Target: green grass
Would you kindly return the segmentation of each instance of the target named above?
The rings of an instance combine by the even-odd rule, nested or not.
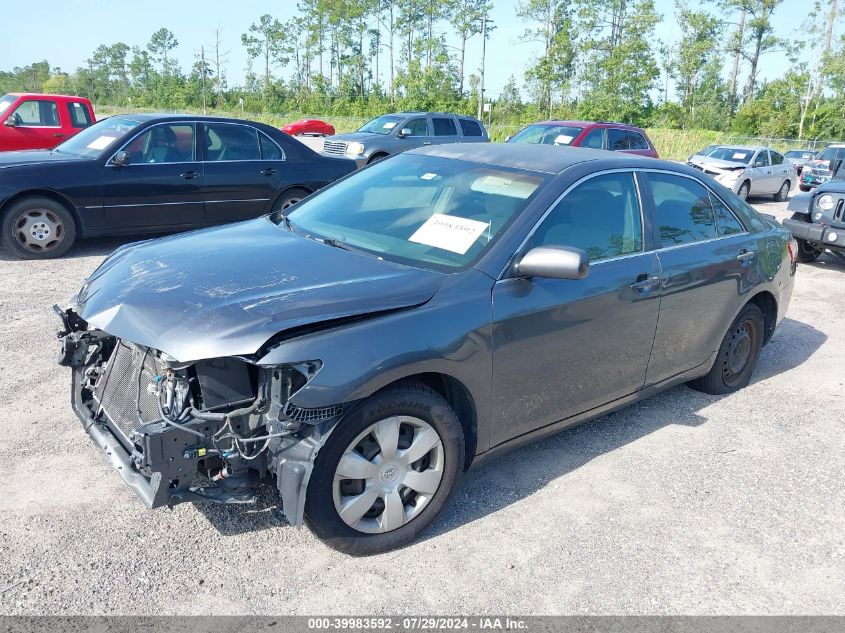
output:
[[[756,138],[709,130],[684,130],[661,128],[647,128],[646,131],[661,157],[666,159],[684,161],[698,150],[710,144],[734,144],[767,145],[782,151],[806,146],[805,142],[787,139]],[[266,123],[275,127],[303,118],[319,118],[333,125],[338,133],[353,132],[366,122],[366,118],[350,116],[324,116],[299,113],[276,114],[272,113],[243,113],[239,110],[208,110],[210,115],[249,119]],[[503,124],[495,123],[488,127],[491,140],[495,142],[503,142],[507,136],[516,133],[523,126],[516,124]],[[96,110],[98,116],[102,117],[126,112],[127,108],[112,106],[98,106]],[[157,111],[153,108],[132,108],[134,112]]]

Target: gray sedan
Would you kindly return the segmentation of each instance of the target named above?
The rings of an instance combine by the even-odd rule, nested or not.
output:
[[[741,198],[759,195],[773,195],[776,201],[786,200],[796,177],[791,162],[778,152],[766,146],[731,146],[706,147],[707,153],[694,155],[689,158],[688,164],[712,176],[719,182],[729,188]]]
[[[414,150],[350,175],[286,211],[258,219],[122,247],[89,277],[70,308],[58,311],[64,323],[61,363],[72,368],[72,404],[84,427],[138,497],[151,508],[192,500],[238,503],[253,501],[255,481],[267,477],[278,487],[284,516],[294,525],[306,523],[331,546],[354,555],[380,552],[409,543],[440,514],[465,469],[500,451],[538,439],[685,382],[709,394],[728,394],[748,384],[762,350],[787,310],[793,288],[795,243],[784,228],[764,217],[706,175],[687,166],[619,153],[534,145],[444,145]]]

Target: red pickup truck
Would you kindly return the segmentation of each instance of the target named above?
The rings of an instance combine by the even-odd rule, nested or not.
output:
[[[0,151],[32,149],[51,149],[63,141],[95,122],[93,107],[88,99],[74,96],[39,94],[9,93],[0,98]]]

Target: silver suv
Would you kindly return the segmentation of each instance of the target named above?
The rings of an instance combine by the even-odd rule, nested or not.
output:
[[[467,142],[489,142],[487,131],[477,119],[468,116],[431,112],[401,112],[399,113],[382,115],[368,122],[354,133],[333,136],[324,140],[323,153],[332,156],[343,156],[355,160],[360,167],[394,154],[425,145]]]

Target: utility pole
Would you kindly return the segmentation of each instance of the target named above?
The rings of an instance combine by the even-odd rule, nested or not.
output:
[[[206,99],[206,69],[204,53],[204,45],[201,48],[201,73],[202,77],[201,81],[202,91],[203,113],[204,115],[207,114]]]
[[[487,27],[488,21],[493,23],[493,20],[489,19],[486,14],[482,18],[482,56],[480,72],[480,77],[479,98],[477,119],[482,120],[482,114],[484,99],[485,64],[486,51]]]

